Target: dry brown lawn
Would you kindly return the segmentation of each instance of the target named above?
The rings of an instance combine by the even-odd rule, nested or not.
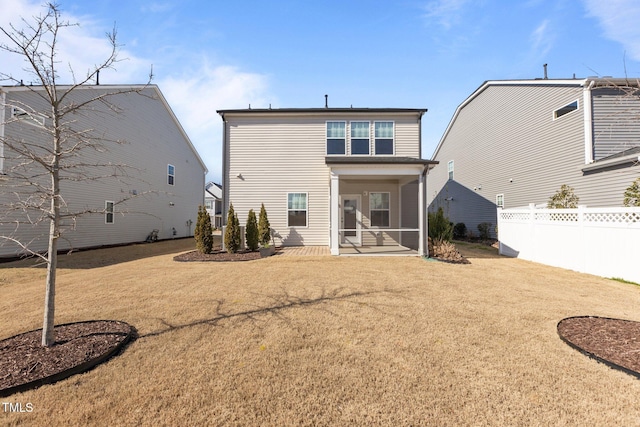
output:
[[[640,380],[600,364],[567,347],[557,336],[556,323],[564,317],[586,314],[640,320],[640,287],[519,260],[497,257],[494,251],[460,247],[472,264],[456,265],[413,258],[369,257],[276,257],[241,263],[180,263],[172,261],[173,254],[193,248],[190,239],[72,254],[60,263],[56,323],[98,319],[123,320],[137,327],[140,337],[120,355],[90,372],[0,400],[33,405],[32,413],[8,413],[0,405],[0,425],[74,426],[103,425],[217,425],[280,426],[284,425],[585,426],[640,426]],[[0,264],[0,339],[41,326],[45,270],[17,264]]]

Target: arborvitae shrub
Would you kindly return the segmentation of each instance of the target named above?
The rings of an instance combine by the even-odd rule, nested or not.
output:
[[[260,245],[264,246],[269,244],[271,239],[270,224],[268,219],[266,210],[263,203],[261,204],[261,208],[259,216],[258,229],[258,238]]]
[[[428,214],[428,236],[431,237],[434,243],[444,241],[451,241],[453,234],[453,226],[445,216],[442,207],[439,207],[436,213],[430,212]]]
[[[224,241],[225,247],[228,253],[236,253],[240,247],[241,241],[241,235],[239,221],[234,211],[233,205],[230,204],[225,232],[225,237]]]
[[[255,213],[252,208],[248,214],[247,221],[245,229],[245,235],[247,248],[255,252],[258,248],[259,239],[258,232],[258,225]]]
[[[203,253],[211,253],[213,249],[213,240],[211,219],[209,214],[204,206],[199,206],[198,211],[198,215],[194,232],[194,236],[196,243],[197,250]]]

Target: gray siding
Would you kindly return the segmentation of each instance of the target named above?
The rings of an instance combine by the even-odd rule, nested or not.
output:
[[[611,88],[597,88],[592,91],[593,118],[594,160],[599,160],[631,148],[640,146],[640,121],[638,117],[640,113],[640,98],[621,89]]]
[[[121,109],[117,114],[101,104],[95,104],[83,113],[74,115],[74,129],[90,130],[100,143],[101,149],[84,148],[78,159],[87,164],[83,172],[90,180],[62,182],[62,195],[70,211],[103,211],[106,201],[119,202],[126,198],[131,199],[116,205],[114,224],[105,224],[104,213],[89,214],[65,221],[66,233],[60,242],[61,249],[90,247],[143,241],[152,229],[158,229],[160,239],[193,235],[198,205],[203,203],[205,167],[156,87],[145,88],[145,96],[133,93],[114,96],[110,101]],[[47,227],[22,227],[19,231],[21,240],[37,239],[33,249],[43,252],[46,248]],[[69,101],[80,102],[104,91],[115,90],[107,86],[77,89]],[[20,101],[42,108],[47,107],[37,103],[33,93],[7,90],[7,102]],[[11,123],[4,128],[5,138],[34,133],[26,130],[29,125],[18,126]],[[11,244],[5,244],[0,247],[0,256],[15,255],[17,248]],[[167,164],[175,165],[175,185],[167,185]],[[13,232],[13,227],[0,225],[0,231],[4,236]],[[0,203],[5,204],[11,200],[11,195],[1,192]],[[42,134],[33,139],[39,144],[47,145],[48,141]],[[10,170],[13,161],[9,158],[5,163],[5,171]],[[98,167],[94,165],[108,163],[119,167]],[[115,173],[119,178],[111,177]]]
[[[531,203],[544,204],[564,183],[574,187],[581,203],[590,206],[621,206],[623,191],[640,172],[636,166],[583,174],[585,154],[583,92],[582,86],[553,85],[497,84],[488,86],[460,109],[448,132],[441,142],[434,158],[440,162],[428,176],[428,208],[433,211],[442,206],[452,223],[463,222],[477,235],[477,225],[482,222],[496,223],[496,196],[503,193],[505,208],[525,206]],[[554,120],[553,112],[575,100],[579,100],[579,109]],[[447,165],[450,160],[454,161],[454,180],[448,180]]]

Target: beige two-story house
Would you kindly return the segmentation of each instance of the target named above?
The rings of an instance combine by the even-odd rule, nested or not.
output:
[[[333,255],[376,252],[426,254],[426,171],[437,162],[421,159],[421,120],[426,109],[374,108],[285,108],[281,109],[239,109],[218,111],[223,121],[223,221],[232,203],[242,226],[251,208],[258,212],[263,202],[266,208],[276,243],[283,246],[327,246]]]

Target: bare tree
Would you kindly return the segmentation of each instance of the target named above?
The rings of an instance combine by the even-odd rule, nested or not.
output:
[[[54,342],[54,325],[57,257],[60,241],[66,232],[73,229],[77,218],[83,214],[104,213],[107,207],[94,207],[72,208],[66,203],[63,183],[111,178],[127,179],[131,171],[126,165],[113,164],[100,159],[99,154],[105,152],[107,143],[124,143],[124,141],[108,141],[104,134],[93,129],[79,128],[78,119],[98,110],[117,115],[120,110],[114,102],[114,96],[134,92],[141,93],[145,85],[125,89],[88,91],[81,96],[74,96],[82,86],[97,84],[100,71],[113,68],[119,60],[115,29],[106,35],[111,48],[110,53],[106,59],[89,70],[84,78],[78,79],[69,65],[73,83],[64,85],[60,84],[58,49],[60,32],[76,25],[62,20],[59,4],[47,3],[45,13],[28,21],[22,18],[23,28],[18,28],[12,24],[7,28],[0,27],[0,36],[5,35],[6,41],[0,43],[0,50],[23,57],[27,65],[24,70],[33,79],[34,85],[24,86],[22,79],[9,75],[0,73],[0,80],[24,87],[29,96],[8,100],[0,87],[2,109],[7,117],[3,121],[5,126],[21,127],[22,132],[0,134],[0,168],[2,184],[0,195],[5,200],[0,219],[0,225],[11,223],[15,231],[21,228],[48,223],[48,249],[44,252],[31,249],[32,240],[21,238],[19,232],[7,233],[0,238],[18,245],[23,251],[41,258],[47,265],[46,290],[43,325],[42,346],[51,346]],[[131,197],[128,195],[115,203],[122,203]]]

